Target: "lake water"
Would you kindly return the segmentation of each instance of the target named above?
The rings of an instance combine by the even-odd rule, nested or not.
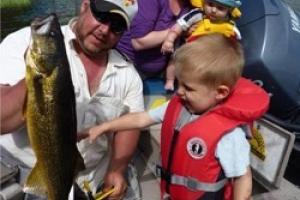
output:
[[[28,26],[31,20],[36,17],[45,15],[47,13],[55,12],[59,17],[61,24],[65,24],[71,17],[75,16],[78,12],[79,6],[82,0],[33,0],[32,6],[24,9],[1,9],[1,39],[5,37],[9,33],[19,29],[20,27]]]
[[[28,26],[31,20],[35,17],[45,15],[45,13],[56,12],[59,17],[61,23],[65,25],[70,18],[78,13],[79,6],[82,0],[33,0],[32,7],[21,10],[9,9],[1,9],[1,36],[0,41],[9,33],[14,31],[24,26]],[[300,0],[282,0],[290,4],[294,8],[300,12]]]
[[[300,1],[298,0],[282,0],[284,1],[291,5],[291,7],[292,7],[299,12],[300,12]]]

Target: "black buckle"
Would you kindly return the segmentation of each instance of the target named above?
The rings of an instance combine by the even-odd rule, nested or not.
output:
[[[186,184],[188,185],[186,185],[190,190],[194,191],[198,191],[197,190],[198,181],[195,179],[189,177],[187,180]]]
[[[155,167],[155,172],[156,176],[160,178],[161,176],[161,168],[162,170],[161,166],[157,165]]]
[[[171,173],[170,173],[166,170],[160,166],[158,165],[156,165],[156,175],[161,178],[165,180],[166,182],[170,184],[171,180],[171,175],[172,177]]]

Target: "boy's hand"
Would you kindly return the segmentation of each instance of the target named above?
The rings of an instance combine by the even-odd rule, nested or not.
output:
[[[104,124],[100,124],[102,125],[98,125],[93,127],[88,128],[84,130],[79,133],[78,132],[77,140],[79,141],[88,137],[90,142],[93,142],[96,138],[100,136],[106,132],[105,126]]]
[[[95,126],[93,127],[88,130],[88,133],[90,142],[93,142],[96,138],[100,136],[106,132],[105,125],[103,124],[99,124],[101,125]]]

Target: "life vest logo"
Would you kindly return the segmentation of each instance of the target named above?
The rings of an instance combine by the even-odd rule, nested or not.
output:
[[[190,156],[195,159],[201,159],[206,155],[207,151],[207,147],[204,141],[200,138],[195,137],[190,139],[189,139],[187,143],[187,151]]]

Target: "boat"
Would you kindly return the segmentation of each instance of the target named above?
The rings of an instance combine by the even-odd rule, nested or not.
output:
[[[254,152],[251,158],[255,181],[255,188],[264,188],[263,192],[277,190],[281,188],[283,183],[285,183],[284,174],[287,168],[291,165],[296,166],[299,172],[300,166],[300,57],[298,48],[300,47],[300,16],[294,8],[284,1],[280,0],[245,0],[241,6],[242,16],[237,22],[238,27],[241,32],[242,37],[241,41],[245,50],[246,64],[243,76],[251,80],[262,87],[270,94],[271,100],[270,108],[266,115],[254,124],[254,131],[259,135],[255,138],[263,142],[256,146],[253,146]],[[144,130],[139,143],[139,150],[134,160],[135,165],[137,166],[143,200],[160,200],[159,177],[156,176],[155,167],[160,160],[160,124]],[[145,104],[147,109],[153,108],[160,105],[169,99],[172,94],[169,93],[164,90],[164,79],[149,79],[144,81]],[[275,149],[267,145],[277,139],[279,143],[275,145]],[[276,156],[278,158],[275,163],[270,164],[270,159],[273,160]],[[13,178],[15,170],[8,175]],[[15,191],[21,189],[14,184]],[[13,198],[20,199],[19,193]],[[277,199],[286,199],[286,196],[280,198],[280,195]],[[265,159],[261,159],[261,155],[265,155]],[[266,167],[276,165],[271,169]]]

